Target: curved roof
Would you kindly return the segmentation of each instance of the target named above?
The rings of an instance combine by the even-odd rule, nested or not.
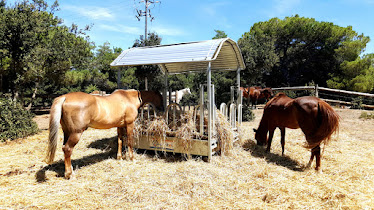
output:
[[[131,48],[122,52],[111,64],[112,67],[123,66],[152,65],[159,65],[162,70],[171,74],[195,71],[206,71],[208,62],[211,62],[211,70],[232,70],[245,69],[245,66],[241,52],[236,42],[227,37],[223,39],[216,39],[204,41],[155,46]]]

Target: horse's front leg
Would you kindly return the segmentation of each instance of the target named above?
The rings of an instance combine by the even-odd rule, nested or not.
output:
[[[78,142],[82,133],[72,133],[74,134],[70,134],[68,138],[66,142],[64,142],[64,145],[62,149],[64,153],[65,172],[65,177],[66,179],[70,179],[72,177],[73,173],[71,162],[71,157],[73,150],[74,147]],[[66,137],[67,137],[67,135],[63,135]]]
[[[134,128],[134,122],[127,124],[126,131],[127,129],[127,143],[129,155],[130,160],[133,160],[134,156],[133,151],[134,140],[133,136]]]
[[[274,130],[276,129],[269,129],[269,135],[268,139],[266,152],[270,153],[268,152],[270,152],[270,149],[274,133]]]
[[[117,127],[117,133],[118,135],[117,140],[118,144],[117,155],[117,159],[120,160],[122,159],[122,151],[123,141],[125,133],[124,128],[121,127]]]

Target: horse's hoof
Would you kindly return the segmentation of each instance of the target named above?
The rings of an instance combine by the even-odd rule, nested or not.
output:
[[[317,169],[316,167],[316,173],[319,174],[323,174],[322,169],[321,168]]]
[[[117,153],[117,160],[122,160],[122,158],[123,160],[122,155],[118,155]]]
[[[70,180],[74,178],[75,176],[74,177],[74,172],[65,172],[64,176],[66,180],[67,178],[69,180],[70,178]]]

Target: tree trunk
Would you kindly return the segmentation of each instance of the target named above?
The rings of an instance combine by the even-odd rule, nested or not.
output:
[[[36,82],[35,84],[35,88],[33,92],[33,94],[31,98],[31,100],[29,104],[26,109],[26,110],[30,110],[31,109],[33,100],[36,98],[37,91],[39,86],[39,82]]]
[[[19,97],[19,92],[17,87],[14,91],[13,96],[13,102],[17,102],[17,101]]]

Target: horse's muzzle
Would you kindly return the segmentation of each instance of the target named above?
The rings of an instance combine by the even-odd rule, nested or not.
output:
[[[266,144],[263,142],[257,141],[257,145],[260,146],[264,146]]]

